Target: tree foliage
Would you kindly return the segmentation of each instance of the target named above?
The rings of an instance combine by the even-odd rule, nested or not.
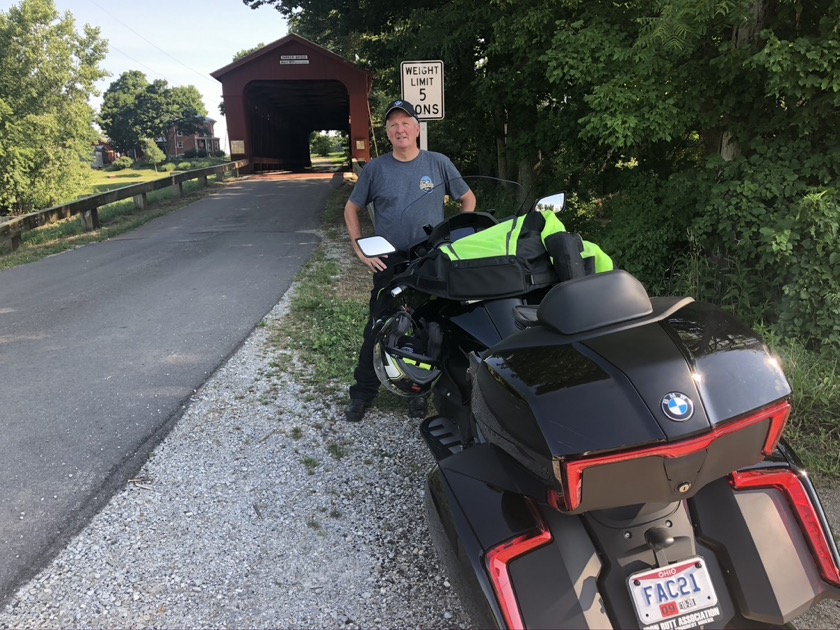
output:
[[[168,130],[175,126],[181,131],[188,134],[204,132],[207,112],[199,91],[193,85],[170,87],[166,80],[156,80],[150,83],[142,72],[132,70],[124,73],[106,89],[99,117],[100,125],[118,151],[126,153],[142,149],[143,138],[161,139],[165,142]]]
[[[157,172],[157,166],[166,161],[166,155],[159,147],[155,141],[149,138],[145,138],[142,142],[143,153],[146,161],[152,164]]]
[[[334,151],[336,144],[335,140],[329,136],[329,135],[317,132],[312,132],[310,135],[310,148],[311,152],[317,155],[325,157]]]
[[[116,81],[112,82],[104,94],[98,121],[114,149],[122,153],[127,153],[136,149],[144,134],[137,115],[137,101],[149,86],[145,74],[139,71],[133,70],[122,73]]]
[[[242,0],[251,7],[272,6],[288,18],[292,29],[375,72],[374,113],[399,93],[399,62],[412,59],[442,59],[446,70],[446,120],[429,124],[429,147],[449,154],[465,173],[491,174],[519,180],[533,195],[567,189],[573,202],[567,225],[587,227],[621,266],[639,275],[652,292],[682,290],[726,306],[752,322],[764,322],[814,345],[826,342],[840,345],[840,267],[828,248],[839,223],[837,197],[840,175],[840,0],[628,0],[417,0],[407,3],[374,0]]]
[[[59,15],[52,0],[24,0],[0,15],[0,214],[19,214],[50,206],[74,198],[85,184],[94,143],[97,137],[93,127],[94,114],[88,103],[89,96],[95,93],[95,82],[106,75],[99,65],[104,58],[107,48],[97,29],[85,26],[81,34],[76,31],[75,21],[69,13]]]

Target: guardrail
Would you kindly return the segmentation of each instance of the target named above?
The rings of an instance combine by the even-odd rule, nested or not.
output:
[[[206,186],[210,175],[215,175],[217,180],[223,178],[225,173],[233,171],[239,176],[239,169],[248,165],[249,161],[245,159],[210,167],[188,171],[149,182],[122,187],[65,204],[15,217],[0,224],[0,242],[10,241],[12,251],[16,250],[22,242],[22,234],[27,231],[81,214],[85,230],[88,231],[100,228],[98,208],[128,198],[133,198],[135,205],[141,210],[147,208],[147,193],[171,187],[177,198],[183,197],[183,182],[201,178]]]

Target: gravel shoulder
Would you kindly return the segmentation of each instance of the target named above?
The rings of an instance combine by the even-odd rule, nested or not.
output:
[[[182,628],[186,627],[311,628],[467,628],[470,624],[439,564],[425,528],[422,505],[424,476],[432,461],[418,433],[416,419],[372,409],[360,425],[350,425],[341,419],[344,388],[333,398],[316,397],[293,376],[294,370],[277,370],[278,352],[295,365],[297,357],[270,344],[271,328],[282,325],[294,286],[224,366],[194,395],[181,419],[139,473],[43,571],[21,588],[0,612],[0,628]],[[840,628],[840,604],[827,601],[796,623],[803,628]],[[822,494],[835,532],[840,524],[840,496],[835,488],[825,487]]]
[[[278,351],[268,343],[271,326],[283,320],[289,297],[288,293],[229,361],[193,397],[186,412],[140,472],[42,572],[20,589],[0,614],[1,628],[92,627],[319,627],[412,627],[435,628],[465,626],[467,621],[438,564],[422,519],[423,479],[431,460],[412,420],[371,410],[363,424],[350,426],[338,418],[342,400],[315,399],[291,377],[270,369]]]

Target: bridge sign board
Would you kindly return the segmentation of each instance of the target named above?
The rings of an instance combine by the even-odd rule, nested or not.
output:
[[[444,119],[444,65],[442,61],[401,61],[401,90],[403,99],[413,104],[421,121],[440,120]]]

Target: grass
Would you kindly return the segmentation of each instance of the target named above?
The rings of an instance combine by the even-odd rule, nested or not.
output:
[[[311,155],[311,160],[314,165],[338,165],[347,164],[349,160],[348,156],[342,152],[333,152],[327,156]]]
[[[35,261],[70,249],[74,249],[90,243],[103,241],[136,228],[157,217],[188,204],[205,195],[218,186],[224,185],[211,179],[206,187],[199,181],[188,181],[183,184],[183,197],[179,198],[175,196],[170,188],[147,193],[147,208],[143,210],[138,209],[130,198],[99,208],[100,229],[86,232],[82,217],[78,216],[22,233],[22,245],[14,252],[2,250],[5,244],[0,244],[0,270],[10,268]],[[121,182],[118,187],[130,185],[138,182]],[[130,169],[116,173],[132,173]],[[146,177],[148,173],[142,173],[141,177]],[[153,177],[144,181],[152,181]]]
[[[817,352],[808,350],[795,340],[783,339],[764,332],[765,339],[779,357],[793,390],[793,410],[785,435],[808,469],[833,479],[840,479],[840,398],[840,350],[827,348]]]
[[[153,166],[142,165],[135,168],[120,170],[115,170],[111,167],[100,169],[91,169],[90,189],[81,196],[93,195],[117,188],[153,181],[171,176],[171,172],[164,171],[161,164],[156,171]],[[191,167],[187,170],[195,170],[229,162],[228,158],[197,158],[185,159],[173,159],[169,163],[176,166],[182,163],[189,163]],[[177,168],[174,172],[181,172]]]
[[[301,460],[309,475],[314,475],[316,470],[320,466],[320,462],[316,459],[308,456],[306,456]]]
[[[342,445],[334,442],[327,444],[327,450],[330,455],[336,460],[340,460],[345,457],[348,453],[346,448]]]
[[[114,189],[137,184],[150,182],[167,177],[171,174],[164,171],[155,172],[154,169],[136,169],[132,168],[123,170],[101,169],[92,171],[89,189],[83,196],[93,195]]]

